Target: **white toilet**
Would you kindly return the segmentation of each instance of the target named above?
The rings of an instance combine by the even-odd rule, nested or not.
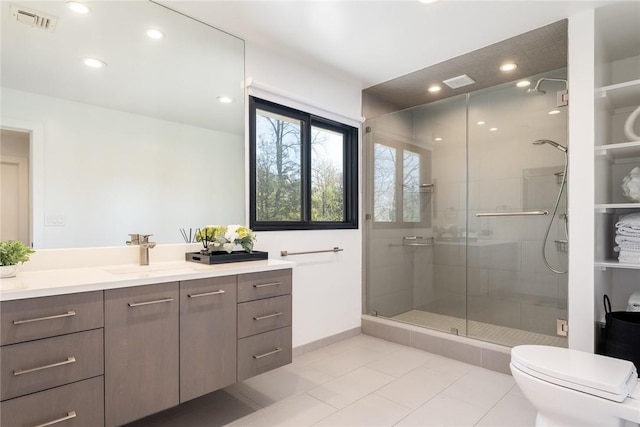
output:
[[[587,427],[623,427],[638,426],[640,422],[640,385],[636,368],[632,362],[570,349],[546,346],[524,345],[512,348],[510,367],[513,377],[526,397],[537,410],[536,427]]]

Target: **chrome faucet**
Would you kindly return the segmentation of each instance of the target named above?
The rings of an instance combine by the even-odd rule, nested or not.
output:
[[[149,265],[149,249],[154,248],[157,244],[154,242],[149,242],[148,238],[154,234],[129,234],[130,240],[125,243],[128,245],[139,245],[139,265]]]

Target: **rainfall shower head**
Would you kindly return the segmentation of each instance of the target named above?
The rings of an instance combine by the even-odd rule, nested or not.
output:
[[[542,82],[545,81],[549,81],[564,82],[566,87],[567,85],[568,87],[568,83],[566,79],[554,78],[547,78],[543,77],[538,80],[534,88],[531,88],[526,91],[527,94],[539,95],[543,95],[547,92],[543,90],[540,87]]]
[[[540,85],[536,85],[536,87],[527,89],[526,93],[528,94],[537,95],[545,95],[546,93],[547,92],[543,90],[538,87]]]
[[[537,140],[532,143],[535,145],[539,145],[548,144],[565,153],[569,152],[568,151],[567,148],[553,141],[545,139],[540,139],[542,140]]]

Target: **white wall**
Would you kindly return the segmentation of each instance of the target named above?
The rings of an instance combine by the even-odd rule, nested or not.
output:
[[[568,30],[569,34],[569,61],[568,74],[570,99],[569,110],[569,145],[570,149],[568,194],[569,198],[569,232],[570,238],[568,300],[569,330],[569,347],[574,349],[593,352],[594,348],[593,336],[595,303],[594,298],[594,271],[593,267],[594,251],[594,124],[594,31],[594,11],[590,10],[570,17]]]
[[[154,233],[153,241],[160,243],[181,243],[180,227],[198,227],[212,223],[228,224],[241,222],[244,216],[244,171],[240,165],[245,154],[241,136],[35,94],[2,88],[2,117],[42,125],[44,164],[41,171],[34,170],[34,199],[40,200],[44,207],[43,217],[34,217],[34,227],[42,228],[42,239],[33,242],[36,248],[67,248],[123,245],[130,233]],[[47,218],[62,217],[63,225],[45,226]]]
[[[362,307],[362,222],[357,230],[258,232],[256,250],[269,251],[270,258],[280,258],[280,250],[297,251],[328,249],[337,246],[344,248],[344,252],[321,254],[292,256],[285,259],[298,263],[294,271],[293,306],[293,346],[297,347],[341,332],[360,327],[360,318]],[[246,43],[246,76],[261,84],[303,100],[313,106],[317,106],[345,116],[357,117],[361,115],[361,87],[356,83],[341,77],[337,73],[285,57],[251,43]]]

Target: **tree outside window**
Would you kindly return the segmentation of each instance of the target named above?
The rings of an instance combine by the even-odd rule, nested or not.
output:
[[[250,97],[251,201],[250,206],[251,228],[257,230],[341,228],[357,228],[357,130],[352,127],[313,116],[309,114]]]

